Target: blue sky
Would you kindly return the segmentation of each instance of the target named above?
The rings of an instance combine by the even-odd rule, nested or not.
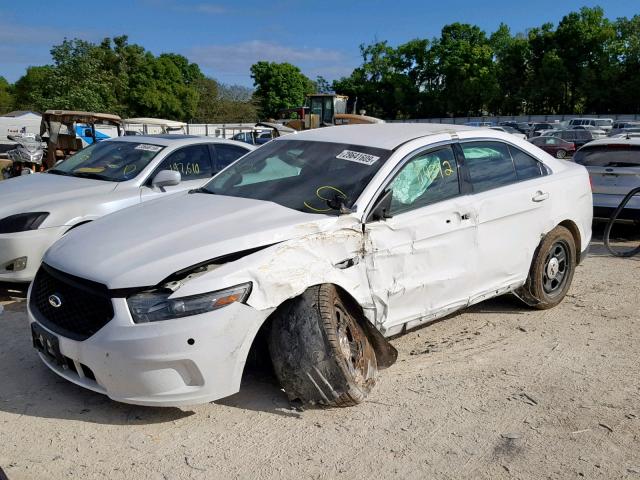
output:
[[[457,21],[476,24],[488,32],[495,30],[501,21],[508,24],[515,33],[548,21],[556,24],[565,14],[582,6],[601,5],[610,19],[640,13],[640,0],[540,0],[525,2],[518,0],[449,0],[445,1],[413,0],[323,0],[314,2],[302,0],[253,0],[208,2],[201,0],[109,0],[98,2],[59,2],[27,0],[0,0],[0,74],[12,82],[18,79],[29,65],[50,63],[49,49],[66,37],[76,37],[98,42],[104,37],[127,34],[131,43],[137,43],[156,54],[167,52],[181,53],[200,65],[204,73],[223,82],[252,86],[248,68],[258,60],[287,61],[299,66],[311,79],[321,74],[330,80],[350,73],[359,63],[359,44],[384,39],[396,45],[416,37],[429,38],[438,35],[443,25]]]

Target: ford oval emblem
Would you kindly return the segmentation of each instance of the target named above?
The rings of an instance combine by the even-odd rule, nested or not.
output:
[[[62,300],[58,295],[54,294],[48,297],[48,300],[51,306],[55,308],[58,308],[62,306]]]

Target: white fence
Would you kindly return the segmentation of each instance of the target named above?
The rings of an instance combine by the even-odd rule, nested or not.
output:
[[[178,129],[171,129],[170,133],[184,134],[215,137],[228,139],[241,132],[254,130],[256,123],[230,123],[226,124],[186,124],[186,126]],[[158,125],[140,124],[125,124],[125,130],[138,132],[142,134],[148,134],[150,135],[163,133],[163,127]]]
[[[509,116],[487,116],[465,117],[446,117],[419,119],[395,120],[388,120],[388,122],[427,123],[462,124],[473,122],[486,122],[497,123],[506,121],[527,122],[547,122],[552,123],[558,121],[569,120],[573,118],[610,118],[617,120],[640,121],[640,114],[625,114],[579,115],[574,114],[570,115],[531,115]]]

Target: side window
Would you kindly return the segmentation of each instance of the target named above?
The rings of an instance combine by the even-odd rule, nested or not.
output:
[[[164,159],[156,171],[165,170],[174,170],[180,172],[183,181],[210,177],[212,172],[208,145],[203,144],[184,147],[174,152]]]
[[[215,172],[219,171],[226,167],[242,156],[249,152],[248,150],[234,145],[217,144],[215,145],[216,157],[216,165]]]
[[[453,197],[461,193],[458,181],[458,167],[451,147],[446,147],[438,150],[421,153],[406,163],[389,185],[393,192],[393,198],[390,213],[396,214],[415,209]]]
[[[507,145],[497,142],[471,142],[461,144],[465,159],[465,164],[468,169],[471,183],[473,187],[473,191],[477,193],[509,184],[518,180],[512,159]]]
[[[517,176],[520,181],[534,178],[542,176],[542,171],[540,163],[533,157],[519,149],[509,146],[509,150],[513,159]]]

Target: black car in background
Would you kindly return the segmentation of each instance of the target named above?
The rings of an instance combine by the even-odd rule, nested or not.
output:
[[[498,123],[498,126],[506,127],[510,127],[526,135],[528,134],[528,131],[530,127],[528,123],[512,121],[504,121]]]
[[[537,122],[532,124],[528,132],[524,133],[527,133],[529,138],[534,137],[540,136],[541,134],[540,132],[544,130],[552,130],[558,126],[551,123],[545,122]]]

